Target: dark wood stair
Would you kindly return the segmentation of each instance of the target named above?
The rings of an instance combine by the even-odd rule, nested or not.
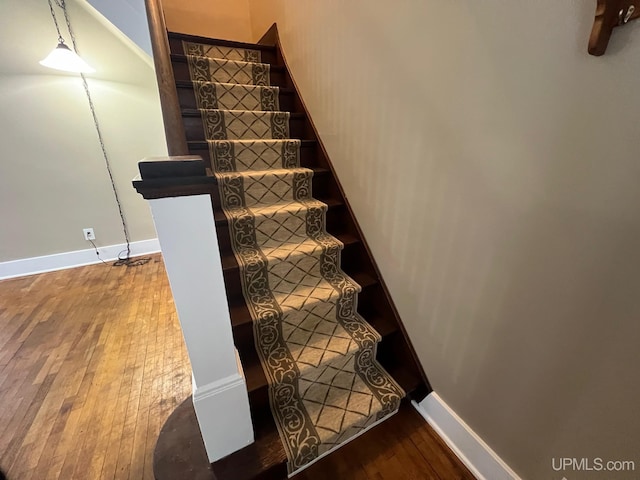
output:
[[[301,140],[300,154],[301,164],[308,168],[317,168],[317,142],[314,140]],[[187,142],[190,153],[194,155],[198,155],[202,157],[209,166],[211,162],[208,143],[203,140],[198,141],[193,141]]]
[[[176,82],[189,81],[191,80],[186,55],[182,54],[172,54],[171,58]],[[270,82],[272,86],[282,87],[286,86],[286,72],[283,66],[272,65],[270,68]]]
[[[403,478],[423,479],[472,480],[476,478],[425,422],[406,399],[401,405],[398,413],[378,426],[317,463],[294,478],[323,480],[328,478],[338,480],[360,478],[394,479]],[[241,463],[237,457],[223,459],[218,467],[218,476],[214,476],[201,438],[191,398],[190,397],[177,407],[163,428],[154,457],[154,464],[161,473],[157,480],[193,479],[198,480],[217,480],[221,478],[248,478],[249,472],[264,471],[261,475],[253,478],[278,478],[269,470],[264,470],[262,465],[276,465],[280,451],[267,448],[275,443],[273,437],[266,436],[246,449],[245,462]],[[174,442],[161,441],[168,438],[178,441],[183,448],[176,454]],[[166,431],[172,431],[173,435],[168,435]]]
[[[182,114],[186,136],[188,142],[199,141],[205,141],[205,135],[203,127],[201,114],[199,110],[189,109],[183,109]],[[302,113],[291,113],[289,124],[290,134],[291,138],[301,138],[305,133],[305,115]]]
[[[176,81],[177,92],[181,106],[185,109],[196,109],[197,105],[193,87],[193,81]],[[279,91],[279,102],[281,111],[289,111],[293,108],[294,92],[292,89],[282,87]]]
[[[273,45],[250,44],[169,33],[171,58],[189,153],[201,156],[210,169],[211,161],[200,114],[197,108],[182,44],[183,40],[222,46],[262,50],[262,62],[271,64],[271,84],[279,87],[280,110],[291,112],[290,137],[301,139],[300,157],[302,166],[313,169],[313,197],[327,204],[327,231],[343,242],[342,269],[362,287],[357,310],[383,337],[378,347],[377,359],[402,387],[409,397],[420,400],[430,391],[430,387],[356,221],[317,133],[287,68],[279,44]],[[267,382],[254,345],[253,323],[242,294],[239,269],[231,247],[227,219],[221,209],[216,182],[212,179],[211,196],[234,337],[246,378],[256,443],[212,464],[217,479],[286,478],[286,456],[270,411]]]

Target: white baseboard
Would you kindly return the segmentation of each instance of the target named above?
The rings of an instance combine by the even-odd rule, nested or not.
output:
[[[92,247],[91,249],[80,250],[4,262],[0,262],[0,280],[5,279],[77,267],[101,262]],[[134,242],[130,243],[131,256],[136,256],[159,252],[160,246],[157,238]],[[110,246],[98,247],[101,259],[105,261],[112,261],[117,259],[119,253],[126,249],[126,244],[119,244]]]
[[[433,391],[420,404],[412,402],[417,411],[422,415],[478,480],[520,480],[520,478],[474,431]]]

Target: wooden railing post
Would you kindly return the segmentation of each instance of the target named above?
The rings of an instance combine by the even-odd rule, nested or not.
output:
[[[189,155],[185,133],[171,62],[170,52],[164,15],[161,4],[161,0],[145,0],[149,28],[159,92],[167,145],[169,156]]]

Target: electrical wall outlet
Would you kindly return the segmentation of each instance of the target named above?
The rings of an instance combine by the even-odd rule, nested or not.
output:
[[[90,240],[92,241],[96,239],[95,235],[94,230],[93,228],[86,228],[82,230],[84,231],[83,232],[85,240],[89,241]]]

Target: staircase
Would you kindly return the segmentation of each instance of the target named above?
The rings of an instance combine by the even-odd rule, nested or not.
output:
[[[217,479],[284,478],[396,412],[403,397],[420,400],[431,390],[406,334],[287,67],[275,31],[264,37],[272,39],[271,44],[250,44],[168,33],[172,64],[189,153],[203,158],[216,182],[211,195],[235,343],[244,367],[256,442],[212,465]],[[283,366],[263,367],[277,357],[270,334],[280,328],[277,347],[287,346],[290,375],[280,375]],[[307,429],[292,426],[282,399],[290,389],[297,389],[297,395],[286,397],[312,434],[300,436]],[[341,397],[337,378],[349,378],[352,387]],[[254,276],[268,277],[271,290],[260,290]],[[336,410],[340,428],[335,428],[335,418],[326,417],[323,411]],[[254,226],[249,244],[245,238],[247,221]],[[327,381],[321,374],[326,371],[339,372]],[[354,406],[358,394],[367,406]],[[365,365],[354,373],[352,364]],[[318,322],[320,309],[327,318]],[[304,270],[304,275],[292,273],[293,269]],[[270,323],[273,314],[281,320]],[[250,248],[257,241],[259,250]],[[282,441],[295,436],[297,441]]]

